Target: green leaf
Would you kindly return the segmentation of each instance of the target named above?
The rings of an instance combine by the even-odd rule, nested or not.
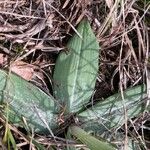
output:
[[[68,129],[71,129],[69,130],[72,135],[78,138],[78,140],[79,140],[89,148],[92,150],[113,150],[117,148],[115,147],[111,144],[105,141],[96,139],[95,137],[90,135],[82,129],[76,126],[72,126]]]
[[[3,140],[3,144],[4,142],[6,144],[7,142],[7,146],[8,150],[12,150],[11,149],[12,146],[14,150],[17,150],[17,148],[15,140],[11,132],[10,128],[9,128],[7,123],[6,122],[5,133]]]
[[[141,150],[142,149],[141,142],[140,144],[137,140],[136,142],[135,139],[128,138],[128,150]],[[143,147],[143,149],[144,149],[144,148]]]
[[[27,125],[32,128],[34,128],[36,132],[47,132],[48,135],[49,133],[48,131],[57,127],[57,117],[54,113],[53,115],[54,107],[54,99],[52,96],[48,95],[42,91],[42,90],[30,83],[26,81],[20,77],[16,75],[11,73],[7,74],[7,72],[2,70],[0,70],[0,101],[2,105],[8,104],[8,108],[5,110],[5,114],[8,113],[9,115],[9,121],[13,123],[15,123],[19,125],[23,125],[22,119],[24,118],[28,124]]]
[[[130,136],[126,137],[125,133],[123,132],[118,131],[120,130],[115,130],[114,132],[110,134],[110,132],[107,134],[109,134],[107,138],[105,134],[105,136],[106,140],[108,137],[109,141],[113,141],[113,143],[116,143],[117,147],[122,150],[124,149],[133,150],[142,150],[143,145],[138,137],[139,136],[131,135],[130,133],[130,131],[128,132],[130,135]]]
[[[111,130],[109,129],[117,128],[124,124],[125,122],[125,111],[124,111],[126,108],[126,115],[128,119],[130,119],[137,116],[145,110],[144,103],[145,105],[147,95],[146,92],[145,86],[143,85],[141,85],[136,87],[130,88],[123,93],[124,95],[124,99],[123,101],[120,93],[119,93],[112,96],[104,100],[99,102],[95,105],[88,109],[78,114],[78,118],[82,123],[82,128],[88,131],[94,132],[96,134],[100,135],[105,132]],[[149,112],[150,110],[150,106],[147,108]]]
[[[77,30],[82,37],[82,39],[76,34],[72,37],[67,46],[69,50],[68,52],[61,52],[57,60],[54,73],[54,92],[55,96],[60,104],[65,107],[66,111],[65,110],[66,113],[79,111],[89,100],[93,92],[95,85],[98,68],[99,46],[99,45],[96,39],[95,35],[94,35],[89,23],[85,20],[83,20],[79,25],[77,29]]]
[[[38,150],[46,150],[46,148],[35,140],[33,139],[32,138],[32,142],[37,149]]]
[[[73,143],[72,145],[67,143],[66,146],[67,147],[63,150],[77,150],[77,149]],[[72,136],[70,132],[69,131],[68,129],[66,136],[65,134],[65,139],[70,140],[72,140]]]
[[[127,149],[130,150],[140,150],[144,149],[144,148],[141,143],[137,140],[133,139],[130,137],[128,137],[128,142]],[[121,144],[122,141],[123,145],[122,147],[124,147],[124,142],[123,142],[125,138],[122,138],[122,140],[120,139],[117,140],[117,143],[119,140]],[[142,147],[143,147],[143,148],[142,149]]]
[[[142,150],[142,144],[139,138],[134,135],[126,137],[124,136],[126,135],[122,132],[116,131],[115,132],[113,135],[111,133],[111,137],[109,132],[109,137],[110,138],[109,141],[113,141],[113,143],[116,143],[119,149],[125,149],[126,146],[126,149],[131,150]],[[128,138],[126,139],[124,138]],[[126,142],[124,141],[126,140]]]

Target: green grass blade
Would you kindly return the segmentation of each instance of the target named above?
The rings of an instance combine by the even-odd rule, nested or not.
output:
[[[88,21],[84,20],[82,20],[77,29],[78,33],[82,36],[82,39],[76,34],[72,37],[67,45],[68,51],[64,52],[61,52],[57,60],[54,73],[54,93],[59,103],[66,106],[66,112],[76,112],[82,108],[89,100],[93,92],[96,80],[98,69],[99,46],[99,45],[93,32]]]
[[[128,119],[130,119],[137,116],[145,110],[144,104],[146,100],[146,90],[144,85],[140,85],[132,88],[127,89],[129,90],[124,91],[124,100],[122,100],[121,94],[116,94],[105,99],[106,100],[101,101],[92,107],[78,114],[78,118],[82,123],[83,121],[82,128],[83,128],[87,131],[93,131],[98,134],[101,134],[113,128],[117,128],[125,123],[124,112],[124,105],[127,113],[127,115],[126,113]],[[147,108],[149,112],[150,110],[150,106]]]
[[[91,150],[113,150],[117,148],[115,147],[111,144],[105,141],[99,140],[94,137],[90,135],[86,132],[80,128],[76,126],[71,126],[69,131],[71,131],[69,132],[84,144]]]
[[[8,138],[14,150],[17,150],[17,148],[15,140],[9,128],[8,130]]]
[[[6,71],[0,70],[0,102],[3,106],[8,103],[7,113],[6,111],[5,114],[9,114],[9,121],[16,124],[21,125],[23,124],[22,119],[23,116],[25,118],[27,122],[29,127],[34,128],[36,132],[45,132],[49,135],[49,130],[54,128],[57,127],[56,115],[53,114],[54,108],[54,99],[52,96],[48,95],[41,90],[37,87],[30,83],[26,81],[20,77],[16,75],[11,73],[8,75]]]
[[[32,139],[32,142],[37,149],[38,150],[46,150],[46,148],[42,145],[37,142],[35,141],[37,140]]]
[[[7,146],[8,150],[12,149],[11,148],[11,147],[15,150],[17,150],[17,148],[15,140],[11,132],[10,128],[9,128],[7,123],[6,122],[5,133],[3,139],[3,143],[5,143],[6,144],[7,142]]]
[[[72,145],[66,144],[66,148],[63,150],[76,150],[78,149],[74,146],[76,145]],[[68,140],[72,139],[72,135],[70,134],[69,129],[66,135],[65,134],[65,139],[70,139]]]

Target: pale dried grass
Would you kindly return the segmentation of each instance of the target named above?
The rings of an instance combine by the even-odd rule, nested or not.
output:
[[[64,50],[69,36],[72,32],[76,32],[80,37],[80,33],[75,30],[76,26],[84,17],[88,18],[96,35],[101,47],[100,62],[100,71],[98,83],[104,85],[111,87],[112,88],[106,88],[106,92],[113,92],[120,89],[122,91],[130,86],[136,85],[140,83],[147,83],[148,98],[150,94],[149,89],[150,89],[149,85],[150,81],[149,76],[149,61],[148,63],[149,55],[149,28],[145,23],[144,16],[150,14],[149,9],[150,5],[146,5],[144,9],[139,8],[135,0],[119,1],[121,0],[104,0],[98,1],[90,0],[84,1],[86,0],[67,0],[63,2],[50,0],[39,0],[35,1],[21,0],[0,1],[0,46],[1,52],[8,55],[12,61],[25,61],[30,64],[37,66],[42,70],[41,72],[52,72],[52,66],[54,66],[55,61],[45,58],[44,54],[55,55],[60,51]],[[64,141],[61,139],[54,141],[53,139],[44,137],[37,137],[37,140],[47,147],[51,145],[66,145],[63,143],[69,143],[68,141]],[[127,142],[127,134],[129,133],[127,123],[126,108],[124,108],[125,112],[125,118],[126,122],[125,127],[125,141],[124,148],[126,148]],[[140,142],[144,144],[144,134],[141,138],[136,127],[136,123],[131,120],[131,123],[136,133],[140,138]],[[21,45],[22,49],[20,52],[15,52],[12,46],[16,44]],[[25,140],[21,141],[23,142],[18,144],[18,147],[31,142]],[[28,61],[29,57],[33,58],[37,55],[36,59]],[[45,60],[40,62],[38,58],[42,58]],[[19,132],[11,128],[15,133]],[[148,100],[146,106],[150,105]],[[143,11],[142,16],[140,11]],[[38,66],[36,61],[39,62]],[[6,66],[10,66],[7,63]],[[98,87],[96,90],[99,91]],[[143,122],[147,119],[141,121]]]

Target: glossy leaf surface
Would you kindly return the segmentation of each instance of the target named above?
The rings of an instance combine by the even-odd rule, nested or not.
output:
[[[127,119],[130,119],[137,116],[144,111],[145,107],[146,97],[145,86],[141,85],[136,87],[130,88],[124,92],[124,100],[122,100],[121,94],[116,94],[102,101],[101,101],[92,107],[82,112],[78,115],[78,119],[82,122],[82,128],[86,130],[86,131],[90,131],[99,134],[99,135],[107,131],[112,130],[114,129],[112,128],[117,128],[125,123],[125,109],[126,111],[126,115]],[[148,111],[150,111],[150,107],[147,107]]]
[[[22,121],[21,121],[23,117],[28,122],[27,126],[34,128],[36,132],[42,132],[46,131],[48,133],[49,129],[48,128],[52,129],[56,127],[56,118],[57,116],[53,114],[54,106],[54,99],[52,96],[48,95],[42,91],[42,90],[30,83],[20,77],[16,75],[11,73],[7,74],[8,73],[0,69],[0,101],[3,107],[6,103],[8,105],[7,106],[5,110],[5,114],[8,113],[9,117],[9,121],[10,121],[19,125],[22,125]]]
[[[93,92],[95,85],[98,68],[99,46],[99,45],[96,39],[95,35],[94,35],[89,23],[85,20],[83,20],[79,25],[77,29],[78,33],[82,36],[82,40],[78,35],[75,34],[71,39],[67,45],[68,51],[64,52],[61,52],[57,60],[54,73],[54,91],[56,98],[60,104],[62,104],[65,108],[65,112],[67,113],[72,112],[76,112],[82,108],[89,100]]]

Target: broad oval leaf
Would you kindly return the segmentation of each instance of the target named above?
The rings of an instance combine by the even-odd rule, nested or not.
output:
[[[70,50],[65,52],[61,52],[56,62],[56,64],[54,72],[54,93],[56,98],[61,105],[65,107],[65,113],[74,112],[76,112],[80,110],[89,100],[93,92],[96,80],[98,69],[99,46],[98,42],[97,42],[89,23],[85,20],[83,20],[79,25],[77,29],[78,33],[82,36],[82,39],[76,34],[72,37],[67,46],[67,48]]]
[[[127,119],[130,119],[137,116],[145,110],[144,103],[145,105],[147,95],[146,93],[146,89],[144,85],[141,85],[136,87],[130,88],[123,93],[124,95],[124,100],[122,100],[121,94],[116,94],[105,99],[106,100],[101,101],[95,105],[88,109],[78,114],[78,118],[82,123],[81,127],[87,131],[95,132],[93,133],[100,135],[105,132],[108,131],[113,130],[113,128],[117,128],[119,127],[125,123],[125,109],[126,111],[126,115]],[[148,109],[149,112],[150,110],[150,106],[146,108]]]
[[[23,125],[22,119],[24,118],[27,122],[27,126],[32,127],[37,132],[46,132],[49,134],[48,130],[49,131],[57,127],[57,117],[58,116],[53,113],[54,109],[54,99],[52,96],[48,95],[42,91],[42,90],[30,83],[18,76],[12,73],[7,73],[6,71],[0,70],[0,101],[2,106],[3,106],[8,103],[8,108],[9,109],[5,110],[5,114],[8,113],[9,117],[9,121],[18,125]]]

